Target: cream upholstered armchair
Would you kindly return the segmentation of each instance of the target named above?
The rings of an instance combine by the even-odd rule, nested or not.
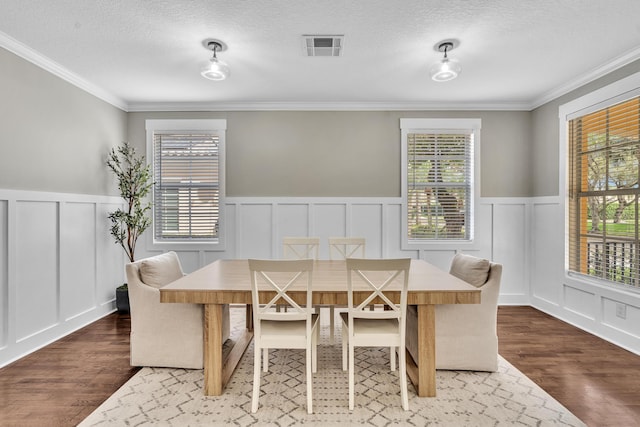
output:
[[[481,289],[481,304],[463,304],[439,305],[435,306],[436,354],[436,369],[445,370],[467,370],[496,372],[498,365],[497,307],[502,270],[502,265],[483,259],[463,254],[456,254],[449,269],[451,274]],[[409,306],[408,322],[417,322],[416,306]],[[412,355],[417,355],[417,348],[412,348],[410,343],[408,349]]]
[[[149,366],[203,369],[203,306],[198,304],[160,303],[160,288],[184,276],[177,254],[172,251],[166,253],[134,262],[126,265],[130,304],[131,322],[130,351],[130,362],[132,366]],[[223,343],[229,336],[229,308],[226,304],[223,309]]]

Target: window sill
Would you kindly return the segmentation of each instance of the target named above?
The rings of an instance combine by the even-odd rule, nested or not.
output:
[[[155,250],[160,250],[167,251],[165,250],[186,251],[223,251],[226,249],[224,243],[219,239],[216,240],[195,242],[187,241],[153,241],[150,245],[150,249]]]
[[[424,241],[406,240],[402,242],[402,250],[458,250],[462,249],[469,250],[476,250],[478,247],[478,243],[473,240],[438,240]]]
[[[566,278],[573,282],[580,284],[584,284],[596,287],[605,290],[618,293],[625,293],[638,297],[640,294],[640,287],[636,287],[606,280],[599,278],[578,273],[571,271],[565,270],[565,274]]]

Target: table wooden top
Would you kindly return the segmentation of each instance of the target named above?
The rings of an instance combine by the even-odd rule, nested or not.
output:
[[[251,283],[248,262],[244,260],[218,260],[160,289],[161,303],[195,303],[204,304],[251,303]],[[479,289],[422,260],[412,260],[409,275],[408,305],[435,304],[480,304],[480,293]],[[314,262],[313,281],[313,304],[347,305],[347,278],[345,261],[318,260]],[[354,285],[354,298],[356,302],[366,296],[368,292],[357,293],[358,288]],[[399,302],[399,292],[392,292],[387,295],[395,302]],[[294,291],[292,295],[298,302],[304,302],[304,291],[296,296]],[[268,293],[264,299],[269,298]]]

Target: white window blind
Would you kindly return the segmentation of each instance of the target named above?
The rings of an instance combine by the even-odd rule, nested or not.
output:
[[[213,132],[176,132],[154,131],[153,136],[154,179],[154,236],[157,241],[200,241],[217,239],[219,232],[220,208],[220,136]]]
[[[625,285],[640,286],[640,245],[638,198],[640,191],[640,96],[575,118],[568,122],[569,134],[569,207],[568,211],[569,235],[569,270],[578,273]]]
[[[407,162],[406,174],[407,190],[407,236],[409,240],[470,240],[471,220],[471,210],[473,191],[473,133],[469,131],[454,131],[413,132],[409,131],[406,136]]]

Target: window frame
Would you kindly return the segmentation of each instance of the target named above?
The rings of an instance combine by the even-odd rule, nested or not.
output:
[[[181,132],[195,132],[199,133],[206,132],[217,135],[219,155],[218,162],[219,184],[219,198],[218,237],[209,240],[197,241],[180,239],[160,240],[155,237],[155,191],[152,191],[152,225],[148,234],[148,247],[152,249],[169,250],[195,250],[224,251],[226,246],[226,219],[225,208],[226,193],[225,179],[226,155],[225,144],[227,124],[225,119],[149,119],[145,121],[146,137],[146,153],[147,163],[151,166],[152,175],[155,180],[154,147],[154,134],[160,132],[164,133]]]
[[[462,248],[466,250],[477,249],[475,234],[477,227],[477,215],[476,208],[479,204],[480,172],[481,119],[477,118],[401,118],[400,122],[401,134],[401,184],[402,214],[401,244],[403,250],[418,250],[436,247],[440,250],[445,249],[456,250]],[[408,179],[407,175],[408,165],[408,135],[414,133],[456,133],[468,132],[473,135],[473,143],[471,157],[471,193],[469,211],[469,239],[433,239],[429,238],[417,239],[409,239],[408,232]]]
[[[559,148],[560,168],[559,191],[561,198],[561,207],[564,217],[563,225],[564,229],[564,261],[563,268],[565,277],[567,278],[602,286],[608,289],[619,289],[636,293],[640,292],[638,288],[618,282],[581,273],[570,270],[570,262],[569,247],[571,235],[570,220],[570,203],[569,199],[570,191],[571,156],[569,154],[570,132],[570,121],[579,117],[604,109],[640,96],[640,73],[636,73],[564,104],[560,105],[558,110],[559,124]]]

